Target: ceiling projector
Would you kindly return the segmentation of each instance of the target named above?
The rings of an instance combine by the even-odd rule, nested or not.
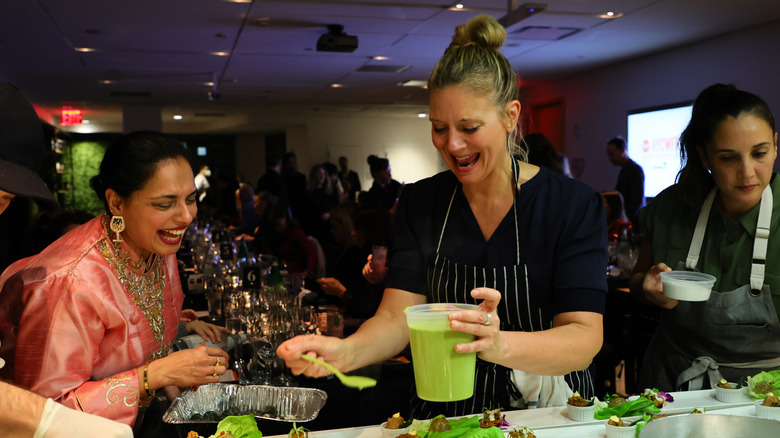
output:
[[[316,50],[318,51],[331,52],[352,52],[356,50],[358,46],[358,37],[348,35],[343,32],[343,26],[339,25],[328,25],[329,32],[320,37],[317,43]]]

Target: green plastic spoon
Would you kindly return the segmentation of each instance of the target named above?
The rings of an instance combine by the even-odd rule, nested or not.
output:
[[[306,360],[323,366],[334,373],[343,385],[361,390],[365,388],[368,388],[376,386],[377,381],[373,378],[362,376],[349,376],[344,374],[330,364],[319,359],[310,356],[306,354],[302,354],[301,357]]]

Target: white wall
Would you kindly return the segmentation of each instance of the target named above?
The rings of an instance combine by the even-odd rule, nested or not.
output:
[[[780,117],[780,61],[775,43],[780,40],[780,22],[775,22],[749,30],[725,35],[711,40],[582,74],[521,91],[521,100],[526,107],[535,102],[541,102],[560,97],[564,99],[565,141],[564,151],[569,159],[584,159],[585,165],[581,180],[597,190],[613,189],[619,169],[610,164],[605,156],[606,141],[617,135],[626,136],[626,116],[630,110],[694,100],[701,90],[717,82],[735,84],[738,88],[755,93],[766,100],[776,117]]]
[[[299,153],[299,170],[307,174],[311,166],[328,160],[337,164],[340,155],[347,155],[350,161],[350,167],[358,173],[364,190],[368,190],[372,181],[366,159],[370,154],[389,158],[393,177],[399,181],[410,183],[434,174],[445,168],[431,141],[430,130],[430,123],[427,119],[394,117],[364,117],[346,114],[337,117],[321,116],[307,120],[308,154],[305,161]]]

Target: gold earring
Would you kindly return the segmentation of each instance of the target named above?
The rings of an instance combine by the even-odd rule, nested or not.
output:
[[[115,232],[116,236],[113,240],[115,242],[121,242],[122,240],[119,234],[125,230],[125,224],[123,216],[113,215],[110,222],[110,229]]]

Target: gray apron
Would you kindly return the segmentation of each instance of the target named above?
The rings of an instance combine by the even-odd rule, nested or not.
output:
[[[428,269],[428,302],[476,303],[469,293],[476,287],[488,287],[501,291],[502,297],[497,309],[500,320],[500,329],[504,331],[537,331],[552,328],[552,319],[542,315],[542,303],[534,299],[528,290],[528,274],[521,249],[524,240],[522,224],[514,200],[512,209],[515,221],[516,256],[513,264],[492,268],[470,266],[451,261],[439,253],[452,205],[460,184],[456,184],[451,198],[438,240],[434,262]],[[414,418],[431,418],[437,415],[459,416],[482,412],[484,408],[494,409],[499,408],[510,409],[513,401],[522,397],[511,377],[512,369],[477,358],[474,394],[470,399],[453,402],[435,402],[425,401],[413,394],[411,408]],[[588,370],[572,372],[566,376],[567,384],[587,397],[593,396],[595,391],[591,375]],[[517,163],[513,159],[513,174],[517,175]]]
[[[769,287],[764,281],[767,248],[773,203],[772,189],[768,184],[762,195],[755,236],[749,283],[730,291],[713,291],[707,302],[690,302],[680,301],[674,309],[665,312],[645,355],[641,383],[667,390],[689,389],[703,389],[705,375],[711,388],[722,378],[732,381],[767,370],[780,367],[780,357],[776,356],[780,348],[780,324]],[[676,270],[696,270],[708,220],[717,189],[713,188],[705,200],[698,218],[686,261],[677,263]]]

